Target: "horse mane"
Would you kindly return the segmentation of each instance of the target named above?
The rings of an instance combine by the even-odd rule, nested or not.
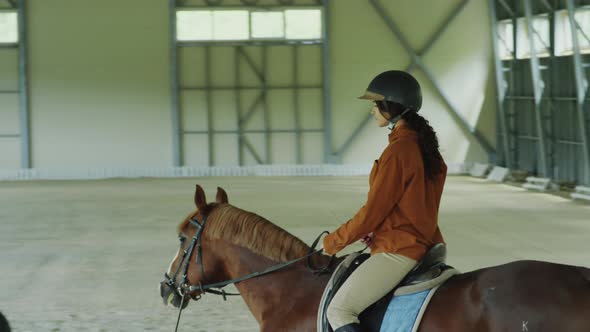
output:
[[[204,232],[208,238],[215,239],[222,239],[232,244],[246,248],[254,253],[275,261],[283,262],[301,257],[308,254],[310,248],[303,241],[289,233],[287,231],[264,218],[254,213],[243,210],[229,204],[215,204],[216,206],[211,209]],[[182,228],[188,224],[188,217],[180,226]]]

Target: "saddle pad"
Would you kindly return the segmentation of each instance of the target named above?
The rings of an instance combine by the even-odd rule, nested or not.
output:
[[[438,287],[432,289],[406,295],[394,296],[388,306],[379,332],[416,332],[420,324],[423,315],[431,299]]]

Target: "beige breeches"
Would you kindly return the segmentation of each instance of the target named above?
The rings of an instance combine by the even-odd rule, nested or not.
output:
[[[359,323],[358,317],[361,312],[384,296],[396,286],[417,263],[416,261],[401,255],[386,253],[379,253],[373,255],[369,258],[356,270],[351,274],[338,291],[332,300],[327,310],[327,316],[331,326],[335,329],[351,323]]]

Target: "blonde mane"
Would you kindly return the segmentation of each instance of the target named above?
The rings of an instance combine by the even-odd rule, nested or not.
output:
[[[220,204],[213,208],[208,218],[207,224],[204,231],[207,237],[213,239],[222,239],[228,242],[248,249],[255,253],[275,261],[283,262],[301,257],[307,254],[310,248],[302,241],[275,224],[258,215],[238,208],[228,204]]]

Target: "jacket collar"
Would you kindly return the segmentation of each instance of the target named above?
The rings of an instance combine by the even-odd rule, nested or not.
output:
[[[393,141],[402,137],[418,138],[417,137],[417,133],[413,130],[409,128],[406,124],[402,123],[398,123],[391,132],[388,137],[389,139],[389,143],[393,142]]]

